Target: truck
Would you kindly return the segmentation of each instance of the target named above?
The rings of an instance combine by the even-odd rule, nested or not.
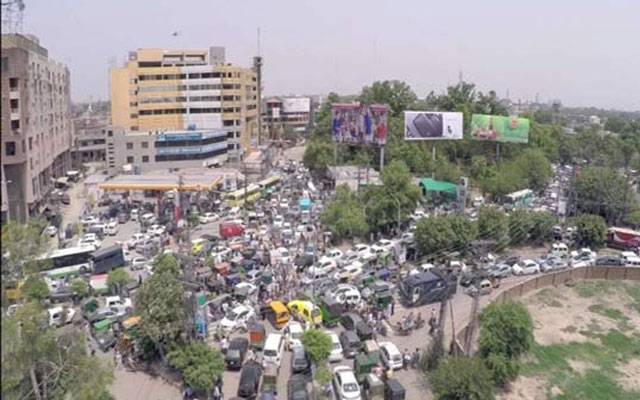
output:
[[[244,234],[244,229],[241,224],[233,223],[221,223],[219,227],[219,234],[221,238],[226,239],[231,237],[240,236]]]
[[[623,250],[633,251],[637,254],[640,247],[640,232],[625,228],[613,227],[608,229],[607,234],[607,247]]]
[[[457,277],[452,274],[446,274],[436,269],[424,272],[409,275],[402,280],[400,284],[400,297],[403,304],[408,307],[412,307],[430,304],[442,301],[456,293],[457,289]]]

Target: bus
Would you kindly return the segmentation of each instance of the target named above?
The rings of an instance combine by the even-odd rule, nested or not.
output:
[[[534,197],[533,191],[529,189],[525,189],[523,190],[517,191],[507,195],[504,204],[505,208],[509,210],[512,209],[528,207],[530,206]]]
[[[625,228],[615,227],[610,227],[607,232],[607,247],[623,250],[628,250],[636,252],[640,249],[640,232]]]
[[[246,187],[227,194],[225,199],[228,206],[231,207],[238,207],[242,205],[246,202],[254,202],[261,197],[261,187],[255,184],[251,184]]]
[[[281,181],[281,177],[277,175],[275,175],[266,178],[256,183],[259,187],[260,186],[262,193],[262,195],[271,194],[274,190],[274,189]]]
[[[95,252],[95,247],[91,246],[81,246],[76,247],[54,250],[39,257],[38,260],[44,263],[51,263],[40,273],[43,275],[53,279],[59,279],[78,275],[78,274],[91,272],[92,266],[91,255]]]
[[[96,274],[102,274],[107,273],[114,269],[125,265],[124,254],[121,245],[113,245],[109,247],[97,250],[91,254],[92,271]]]

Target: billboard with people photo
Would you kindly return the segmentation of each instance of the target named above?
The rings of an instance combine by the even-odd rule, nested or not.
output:
[[[367,145],[382,146],[386,144],[387,132],[387,121],[388,107],[385,105],[372,105],[368,106],[356,104],[332,104],[332,136],[334,141],[344,144],[357,145]]]
[[[404,115],[405,127],[405,140],[458,140],[463,138],[463,117],[462,113],[456,112],[434,112],[412,111],[405,111]]]
[[[529,119],[512,116],[483,115],[479,114],[473,114],[471,122],[471,134],[473,139],[480,140],[484,140],[501,142],[524,143],[528,143],[528,136],[530,127],[530,123]]]

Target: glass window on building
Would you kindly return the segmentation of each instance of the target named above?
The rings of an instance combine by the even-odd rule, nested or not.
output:
[[[14,156],[16,152],[16,146],[15,142],[10,141],[5,143],[5,152],[6,156]]]
[[[133,143],[131,142],[127,142],[126,145],[126,149],[129,150],[133,150]]]
[[[141,141],[141,147],[144,149],[148,149],[149,147],[149,143],[147,141],[143,141],[142,143]]]
[[[149,156],[142,156],[142,162],[144,163],[148,163],[149,161]]]
[[[127,163],[131,164],[134,163],[134,156],[127,156]]]

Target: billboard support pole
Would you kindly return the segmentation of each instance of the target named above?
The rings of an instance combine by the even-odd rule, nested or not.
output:
[[[435,167],[436,156],[436,147],[435,143],[433,143],[432,148],[432,158],[433,164]],[[435,179],[435,168],[432,171],[432,179]]]
[[[382,172],[384,164],[384,146],[381,146],[380,149],[380,172]]]
[[[500,143],[498,142],[496,142],[496,157],[498,164],[500,161]]]
[[[335,143],[334,148],[334,165],[338,165],[338,145],[339,144]]]

